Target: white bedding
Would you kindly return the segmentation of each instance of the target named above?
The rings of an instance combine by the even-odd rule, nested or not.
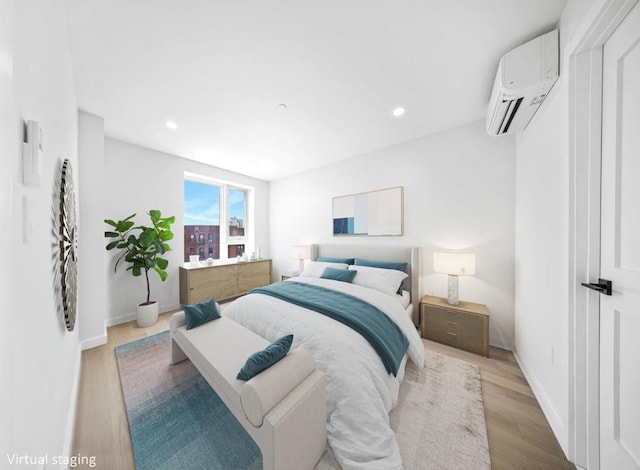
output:
[[[266,295],[252,294],[236,299],[223,313],[271,342],[284,334],[294,333],[293,349],[300,347],[311,352],[319,369],[327,375],[327,432],[329,442],[338,461],[344,470],[355,469],[402,469],[402,463],[395,435],[389,425],[388,413],[397,403],[400,382],[404,371],[398,373],[398,378],[388,373],[376,352],[362,336],[350,328],[323,315]],[[424,349],[415,327],[396,298],[375,290],[343,282],[325,279],[296,277],[290,280],[324,286],[359,297],[374,305],[387,314],[401,329],[409,341],[408,356],[421,368],[424,364]]]

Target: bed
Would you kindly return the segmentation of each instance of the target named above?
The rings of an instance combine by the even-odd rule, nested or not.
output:
[[[424,364],[424,348],[415,327],[418,315],[420,250],[416,247],[335,245],[312,245],[312,261],[302,275],[274,285],[272,290],[299,290],[303,298],[306,292],[317,290],[323,295],[328,294],[327,308],[334,311],[360,308],[360,304],[371,309],[353,314],[367,321],[370,314],[378,325],[388,323],[388,337],[382,340],[397,344],[397,330],[405,338],[406,350],[394,361],[386,361],[374,342],[338,320],[297,303],[295,298],[285,301],[272,292],[263,289],[236,300],[224,310],[225,315],[270,341],[291,333],[295,336],[292,349],[301,348],[311,352],[319,369],[327,375],[327,434],[329,443],[337,460],[344,469],[402,469],[402,463],[396,438],[389,425],[388,413],[395,407],[407,360],[412,360],[421,368]],[[317,259],[358,258],[383,262],[406,263],[406,278],[402,282],[402,289],[393,292],[376,284],[381,275],[398,276],[379,272],[373,266],[351,266],[346,269],[359,271],[351,283],[314,276],[312,271],[323,272],[326,268]],[[345,269],[341,263],[334,263],[337,270]],[[377,280],[373,285],[367,283],[371,279]],[[355,297],[356,306],[350,303]],[[352,312],[345,312],[349,318]]]

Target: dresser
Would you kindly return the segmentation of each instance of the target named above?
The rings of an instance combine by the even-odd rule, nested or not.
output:
[[[209,266],[180,266],[179,271],[180,293],[180,304],[194,304],[213,297],[219,302],[239,297],[254,288],[271,284],[271,259],[254,261],[219,263]]]
[[[486,305],[468,302],[462,302],[458,305],[449,305],[447,299],[433,296],[424,296],[420,302],[421,326],[421,337],[489,357],[489,324],[490,316]]]

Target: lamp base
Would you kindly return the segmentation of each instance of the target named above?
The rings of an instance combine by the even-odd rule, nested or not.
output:
[[[458,279],[458,275],[448,275],[448,304],[453,305],[459,305],[458,286],[459,286]]]

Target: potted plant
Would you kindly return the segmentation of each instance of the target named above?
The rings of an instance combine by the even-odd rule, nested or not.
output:
[[[159,308],[157,301],[150,300],[150,294],[149,271],[154,270],[164,282],[167,278],[168,260],[162,256],[172,248],[166,243],[174,237],[170,227],[175,221],[175,217],[162,217],[160,210],[150,210],[148,214],[153,226],[136,225],[133,219],[137,214],[131,215],[125,219],[116,222],[105,218],[105,222],[113,229],[105,232],[105,237],[115,239],[105,246],[108,251],[115,249],[123,251],[115,263],[114,272],[116,272],[119,264],[123,261],[128,264],[126,270],[131,272],[133,276],[138,277],[144,273],[146,281],[147,291],[146,301],[138,304],[137,317],[138,326],[143,327],[153,325],[157,320]]]

